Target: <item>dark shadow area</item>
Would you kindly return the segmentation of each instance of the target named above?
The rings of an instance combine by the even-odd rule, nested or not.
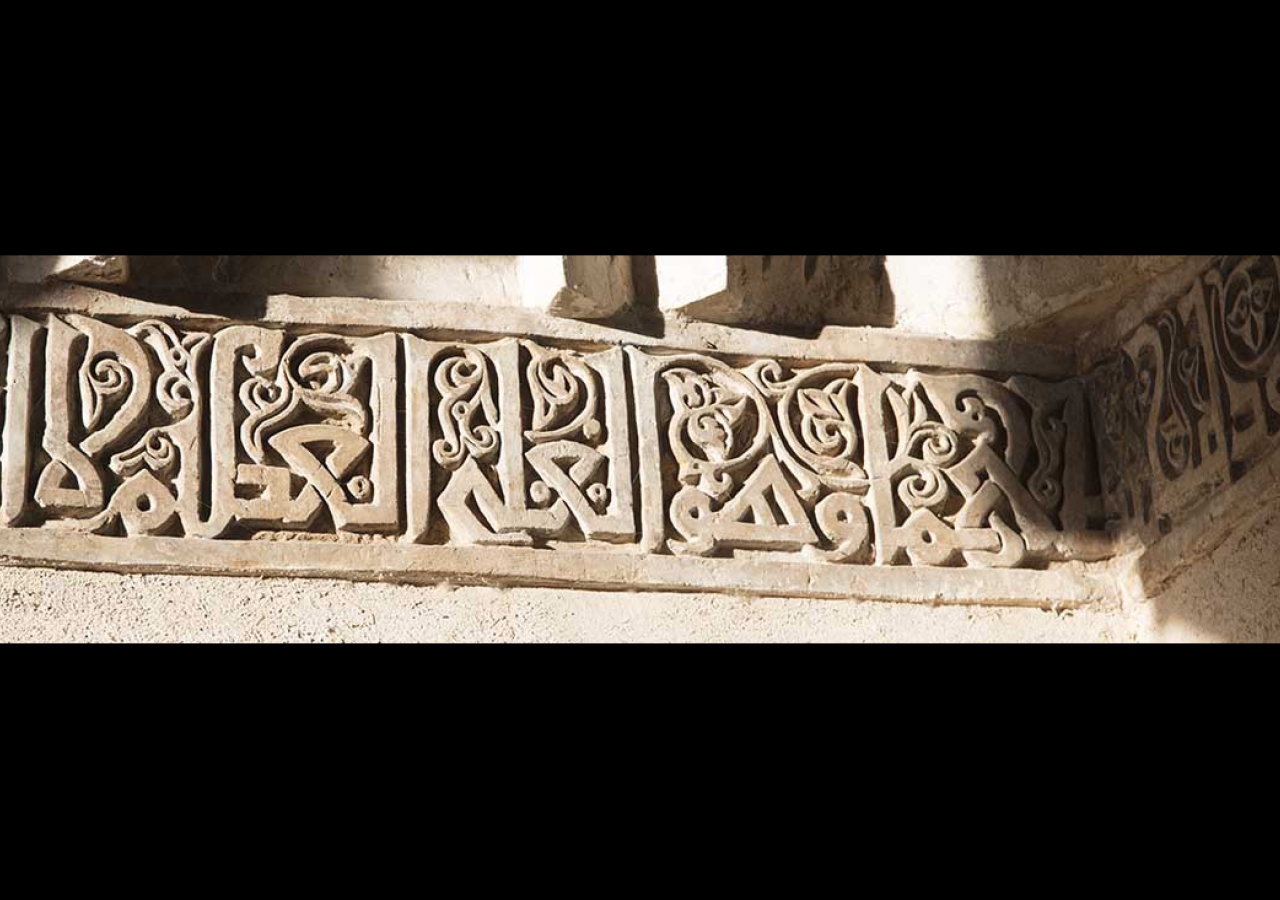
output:
[[[832,320],[827,321],[831,325],[854,324],[875,327],[893,327],[897,321],[897,301],[887,269],[887,256],[880,256],[842,257],[833,258],[856,261],[848,264],[858,272],[853,284],[855,290],[862,290],[866,293],[855,296],[854,308],[860,311],[856,324]],[[806,257],[806,260],[817,260],[820,267],[823,257]],[[811,266],[806,262],[806,274]]]
[[[632,256],[632,273],[636,310],[657,314],[659,307],[659,285],[656,256]]]
[[[1280,502],[1273,500],[1235,525],[1217,543],[1158,588],[1158,593],[1148,599],[1145,612],[1151,639],[1169,641],[1224,641],[1240,643],[1280,643],[1280,554],[1275,551],[1280,538]]]
[[[194,314],[216,316],[234,320],[255,321],[262,319],[266,315],[268,295],[210,291],[206,288],[166,288],[125,286],[118,288],[104,288],[104,292],[115,293],[122,297],[180,308]]]

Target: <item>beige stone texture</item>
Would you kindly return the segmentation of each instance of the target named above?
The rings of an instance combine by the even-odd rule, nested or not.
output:
[[[655,262],[659,309],[701,321],[727,325],[808,330],[826,325],[872,325],[885,327],[893,325],[893,307],[882,256],[657,256]]]
[[[331,296],[481,305],[487,307],[521,307],[567,318],[604,319],[630,312],[635,296],[630,256],[400,256],[133,256],[129,281],[137,288],[252,294],[287,293],[303,297]],[[68,269],[68,261],[122,258],[37,257],[8,257],[13,281],[33,283],[44,280],[58,259],[63,261],[60,271]],[[106,283],[126,280],[93,276],[85,262],[69,274],[58,274],[63,280]]]
[[[38,283],[53,279],[92,284],[123,284],[130,279],[130,256],[6,256],[4,268],[6,280],[17,282]]]
[[[522,303],[526,308],[544,310],[555,316],[572,319],[592,320],[607,319],[630,312],[635,302],[636,294],[631,256],[520,256],[519,263]]]
[[[827,327],[815,335],[794,335],[694,321],[677,315],[666,318],[658,334],[615,323],[578,322],[519,307],[426,300],[398,300],[351,297],[302,297],[283,293],[248,299],[227,297],[213,307],[177,304],[183,293],[152,300],[80,285],[54,284],[36,287],[18,284],[6,289],[2,308],[19,313],[80,312],[140,319],[153,317],[181,319],[209,327],[242,317],[273,324],[324,327],[370,327],[392,329],[429,329],[475,337],[515,335],[566,342],[737,354],[814,361],[858,360],[866,363],[951,369],[996,373],[1018,372],[1045,378],[1064,378],[1076,373],[1076,357],[1073,347],[1007,340],[956,340],[940,335],[907,333],[897,329],[877,327]]]
[[[124,575],[0,568],[0,641],[93,642],[502,642],[786,642],[811,643],[926,642],[1130,642],[1133,631],[1116,608],[1063,611],[949,607],[784,599],[747,599],[721,595],[649,593],[639,594],[476,587],[422,587],[307,580]]]
[[[1186,560],[1171,580],[1155,589],[1155,595],[1129,602],[1126,617],[1134,623],[1135,636],[1143,642],[1199,643],[1238,642],[1280,642],[1280,511],[1280,504],[1273,499],[1219,538],[1210,549]]]
[[[523,302],[518,256],[257,256],[134,256],[132,285],[166,289],[187,288],[261,294],[288,293],[300,296],[346,296],[453,303],[480,303],[497,306],[522,306]]]
[[[900,329],[923,334],[944,334],[957,338],[988,338],[1008,334],[1053,341],[1072,341],[1107,317],[1116,305],[1145,283],[1191,260],[1200,265],[1210,257],[1154,256],[889,256],[886,262]]]
[[[0,346],[0,564],[0,614],[0,641],[1206,642],[1280,641],[1280,257],[4,257]]]

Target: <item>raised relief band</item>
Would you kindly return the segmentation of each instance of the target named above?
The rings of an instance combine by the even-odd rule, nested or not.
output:
[[[1112,528],[1150,545],[1179,525],[1191,512],[1242,479],[1280,444],[1280,258],[1270,256],[1222,257],[1139,327],[1109,360],[1095,370],[1088,379],[1095,412],[1105,509]]]
[[[471,342],[423,331],[329,333],[251,324],[112,319],[36,312],[4,316],[3,456],[0,471],[0,556],[7,561],[142,571],[200,571],[640,589],[710,590],[763,595],[1072,605],[1097,599],[1086,564],[1111,554],[1084,380],[1047,381],[940,371],[887,371],[861,363],[746,359],[647,347],[556,346],[515,337]],[[1228,397],[1236,426],[1159,426],[1172,465],[1242,452],[1254,428],[1270,432],[1277,407],[1267,371]],[[1227,309],[1232,372],[1268,367],[1269,313],[1241,313]],[[1161,377],[1189,378],[1193,409],[1199,363],[1151,361]],[[1129,367],[1146,367],[1159,336],[1136,338]],[[946,568],[946,596],[910,571]],[[1228,273],[1218,290],[1236,297],[1238,277]],[[1112,477],[1106,502],[1120,503]]]

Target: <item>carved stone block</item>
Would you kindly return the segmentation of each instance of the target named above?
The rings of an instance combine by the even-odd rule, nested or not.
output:
[[[1170,530],[1189,512],[1213,494],[1239,480],[1277,445],[1280,422],[1280,257],[1221,257],[1133,333],[1114,356],[1092,372],[1088,380],[1093,402],[1104,502],[1113,529],[1129,532],[1148,544]]]
[[[751,326],[817,327],[824,325],[893,325],[894,313],[883,257],[865,256],[659,256],[655,258],[660,309],[717,324]]]
[[[576,346],[514,337],[474,340],[416,330],[292,328],[206,321],[108,320],[61,312],[4,317],[3,366],[7,376],[0,475],[0,553],[34,552],[44,533],[79,537],[85,556],[130,558],[135,551],[179,562],[231,543],[249,571],[320,571],[363,577],[394,569],[489,577],[627,587],[629,577],[675,586],[709,584],[739,591],[837,595],[878,567],[1045,570],[1060,563],[1104,558],[1109,552],[1083,383],[944,372],[893,372],[861,362],[808,362],[617,346]],[[334,548],[332,557],[315,556],[316,544]]]

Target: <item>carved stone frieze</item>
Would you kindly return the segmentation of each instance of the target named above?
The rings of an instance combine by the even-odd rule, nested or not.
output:
[[[1148,544],[1170,531],[1194,508],[1241,478],[1276,447],[1280,433],[1280,256],[1218,257],[1194,282],[1141,325],[1110,358],[1089,375],[1106,516],[1113,530],[1125,531]]]
[[[723,589],[782,590],[780,580],[735,584],[736,562],[810,585],[785,591],[823,595],[824,572],[920,567],[1044,570],[1062,562],[1103,559],[1109,552],[1083,381],[888,370],[855,361],[805,363],[624,346],[562,346],[520,338],[468,341],[417,330],[322,330],[189,321],[99,319],[76,314],[16,313],[4,317],[3,453],[0,468],[0,551],[46,534],[81,535],[117,542],[126,565],[132,544],[194,559],[213,542],[260,549],[248,555],[248,570],[273,571],[306,544],[338,547],[331,573],[407,567],[420,548],[454,548],[489,577],[547,581],[540,573],[568,564],[584,583],[628,587],[617,562],[666,559],[680,584],[724,573]],[[1222,274],[1233,372],[1266,372],[1223,401],[1228,409],[1254,412],[1230,437],[1201,423],[1218,408],[1206,400],[1200,417],[1152,429],[1168,470],[1243,451],[1255,427],[1270,435],[1277,424],[1272,356],[1275,320],[1263,295],[1267,270],[1255,267]],[[1174,408],[1154,382],[1180,376],[1179,402],[1205,394],[1199,361],[1170,363],[1139,340],[1132,349],[1135,378],[1147,388],[1127,396],[1135,429],[1144,410]]]

